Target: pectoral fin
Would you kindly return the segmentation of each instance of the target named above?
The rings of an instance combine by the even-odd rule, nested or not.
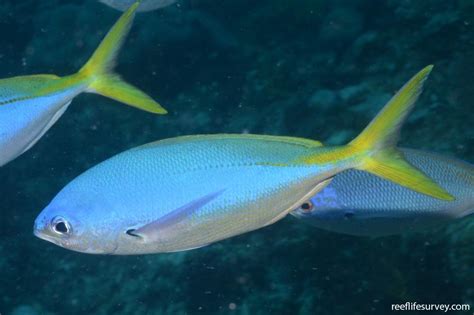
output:
[[[160,240],[160,235],[163,235],[164,231],[175,226],[201,209],[207,204],[216,198],[224,192],[224,190],[219,190],[221,191],[214,192],[192,201],[185,205],[174,210],[160,218],[137,229],[128,234],[142,238],[146,242],[154,242]]]

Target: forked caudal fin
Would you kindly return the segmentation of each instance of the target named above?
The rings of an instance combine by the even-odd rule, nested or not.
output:
[[[422,172],[406,161],[402,153],[395,147],[399,139],[401,127],[422,91],[422,87],[433,67],[431,65],[424,68],[407,82],[386,105],[358,137],[345,146],[327,150],[326,152],[316,153],[304,159],[306,164],[329,163],[340,160],[351,160],[350,167],[369,172],[378,176],[420,193],[443,200],[454,200],[454,197]]]
[[[137,9],[141,1],[137,1],[121,16],[102,41],[88,62],[82,67],[77,75],[84,78],[90,82],[87,89],[88,92],[95,93],[105,96],[142,110],[158,114],[165,114],[168,112],[150,97],[135,87],[122,80],[118,75],[113,72],[117,55],[125,40],[126,36],[129,32]]]
[[[436,183],[422,172],[406,161],[402,153],[395,147],[399,139],[400,129],[422,91],[423,84],[432,70],[433,66],[431,65],[424,68],[407,82],[385,106],[367,127],[363,131],[357,138],[350,142],[348,146],[359,152],[367,152],[367,156],[362,161],[361,165],[357,168],[374,174],[381,177],[418,192],[443,200],[454,200],[454,197]]]

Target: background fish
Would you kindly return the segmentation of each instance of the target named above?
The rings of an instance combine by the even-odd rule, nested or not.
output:
[[[161,106],[148,96],[136,88],[126,83],[112,71],[118,51],[130,29],[138,3],[130,8],[115,24],[101,43],[88,62],[75,74],[63,77],[52,75],[35,75],[16,77],[0,80],[0,167],[14,159],[32,147],[62,115],[68,107],[74,97],[83,92],[96,93],[140,109],[154,113],[161,114],[167,113]]]
[[[178,1],[176,0],[142,0],[137,10],[139,12],[146,12],[162,8],[170,5]],[[123,11],[127,10],[136,0],[98,0],[101,2],[109,6],[118,10]]]
[[[67,185],[42,212],[35,221],[34,234],[65,248],[87,253],[136,254],[181,251],[199,247],[272,224],[285,216],[290,210],[326,185],[329,178],[346,169],[355,168],[367,171],[433,197],[451,201],[451,196],[435,183],[407,163],[394,147],[398,137],[400,127],[421,92],[422,86],[432,67],[428,66],[418,73],[400,90],[361,134],[347,146],[333,147],[322,147],[319,142],[299,138],[252,135],[216,135],[180,137],[156,142],[121,153],[84,173]]]
[[[382,236],[420,230],[437,224],[449,222],[455,219],[464,217],[474,213],[474,166],[468,163],[433,153],[409,149],[402,149],[403,154],[410,163],[417,167],[457,198],[449,202],[428,197],[364,172],[352,170],[337,175],[328,186],[296,210],[290,213],[307,223],[326,230],[354,235],[375,236]]]

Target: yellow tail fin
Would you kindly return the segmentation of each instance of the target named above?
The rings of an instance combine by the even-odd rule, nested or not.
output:
[[[349,143],[348,148],[353,152],[365,152],[365,157],[357,168],[371,173],[394,182],[400,185],[421,193],[443,200],[454,200],[454,197],[447,192],[422,172],[405,160],[402,153],[398,151],[395,147],[399,139],[400,129],[422,91],[423,84],[432,70],[433,66],[431,65],[424,68],[402,87],[358,137]]]
[[[125,82],[117,75],[112,72],[114,67],[117,55],[131,27],[135,14],[136,10],[141,1],[137,1],[121,16],[102,41],[90,59],[81,69],[77,75],[86,78],[90,81],[87,91],[105,96],[139,109],[158,114],[165,114],[168,112],[150,97],[140,90]]]

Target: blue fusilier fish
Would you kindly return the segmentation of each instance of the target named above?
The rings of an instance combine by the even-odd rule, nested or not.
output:
[[[32,147],[61,116],[66,110],[74,97],[83,92],[96,93],[143,110],[158,114],[165,114],[166,112],[161,106],[143,92],[121,80],[119,76],[112,72],[117,53],[130,29],[138,3],[136,3],[118,20],[103,40],[88,62],[75,74],[63,77],[52,75],[34,75],[14,77],[0,80],[0,167],[17,157]]]
[[[123,152],[90,169],[69,183],[37,217],[34,227],[35,235],[65,248],[86,253],[119,254],[139,254],[180,251],[201,247],[214,242],[263,227],[276,222],[323,188],[333,176],[345,170],[354,168],[368,172],[432,197],[452,201],[452,196],[428,177],[405,161],[403,157],[395,147],[401,126],[422,90],[422,85],[433,67],[429,66],[418,73],[396,94],[362,133],[346,146],[324,147],[317,141],[288,137],[253,135],[210,135],[188,136],[158,141]]]
[[[403,154],[410,163],[417,167],[443,187],[456,198],[449,202],[428,197],[387,181],[381,179],[370,174],[354,170],[350,170],[335,177],[331,183],[315,196],[290,214],[321,229],[347,234],[365,236],[382,236],[422,230],[440,224],[450,222],[456,219],[465,217],[474,213],[474,165],[455,159],[432,153],[410,149],[402,149]]]

